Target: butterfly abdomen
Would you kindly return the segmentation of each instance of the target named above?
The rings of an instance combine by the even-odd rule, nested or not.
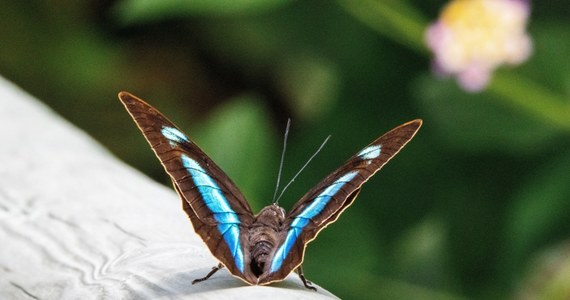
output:
[[[283,209],[276,205],[270,205],[261,210],[256,216],[254,221],[249,228],[249,243],[250,265],[251,271],[257,278],[268,271],[271,260],[275,252],[275,249],[279,240],[279,235],[285,217],[285,213]]]
[[[271,255],[274,250],[274,244],[264,240],[265,241],[260,241],[253,245],[251,251],[251,270],[254,275],[258,277],[265,272],[266,267],[265,267],[270,260],[269,259]]]

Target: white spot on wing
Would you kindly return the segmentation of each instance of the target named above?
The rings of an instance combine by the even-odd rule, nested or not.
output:
[[[171,146],[173,142],[178,143],[190,142],[186,135],[176,128],[164,126],[161,130],[162,135],[170,141],[171,142]]]
[[[382,145],[378,144],[379,145],[373,145],[366,148],[361,151],[357,154],[358,156],[365,160],[371,160],[376,158],[380,156],[381,150]]]

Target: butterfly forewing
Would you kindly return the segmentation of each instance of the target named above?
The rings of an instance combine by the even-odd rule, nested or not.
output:
[[[140,99],[126,92],[120,92],[119,98],[133,118],[173,181],[176,190],[180,195],[183,201],[183,207],[194,226],[195,230],[206,243],[210,250],[228,269],[234,275],[242,277],[245,270],[247,255],[244,251],[243,230],[249,226],[254,218],[250,207],[244,197],[227,175],[197,146],[181,131],[171,122],[158,111]]]
[[[379,138],[350,158],[346,163],[329,175],[307,193],[298,201],[287,215],[284,230],[284,236],[273,257],[269,275],[261,281],[273,281],[288,274],[302,263],[305,248],[306,244],[315,238],[319,231],[335,220],[354,200],[358,194],[362,185],[379,170],[411,140],[422,124],[422,120],[415,120],[404,124],[390,131]]]

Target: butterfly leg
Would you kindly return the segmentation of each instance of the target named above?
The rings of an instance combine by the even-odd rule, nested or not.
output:
[[[218,265],[212,268],[212,269],[205,277],[196,279],[192,281],[192,285],[193,284],[204,281],[211,277],[216,272],[224,267],[223,264],[219,263]]]
[[[317,291],[317,289],[311,285],[312,283],[312,282],[306,279],[303,272],[302,266],[299,266],[296,270],[296,272],[299,276],[303,283],[305,287],[314,291]]]

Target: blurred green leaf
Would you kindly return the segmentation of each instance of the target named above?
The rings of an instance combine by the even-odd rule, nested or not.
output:
[[[351,285],[346,282],[342,282],[334,288],[347,292],[345,297],[340,296],[347,299],[376,299],[403,300],[415,299],[428,300],[464,300],[468,298],[448,292],[408,283],[404,281],[392,280],[382,277],[365,277],[360,280],[351,282]]]
[[[323,115],[327,114],[338,100],[338,95],[340,88],[340,75],[335,65],[322,57],[306,54],[304,55],[295,55],[279,65],[277,84],[289,100],[290,105],[295,112],[294,115],[299,117],[304,120],[310,120],[314,122],[321,120]]]
[[[370,298],[375,295],[369,289],[378,282],[373,282],[375,272],[380,271],[374,267],[380,265],[379,261],[385,261],[387,257],[374,229],[361,222],[352,222],[358,218],[364,217],[353,213],[349,214],[345,213],[335,222],[322,231],[314,241],[308,245],[303,265],[305,273],[309,280],[314,280],[327,289],[334,291],[341,299],[358,298],[363,299]],[[355,286],[366,281],[370,286],[358,291],[353,290],[343,291],[339,286]]]
[[[567,100],[570,99],[570,59],[567,58],[570,51],[570,31],[567,24],[552,22],[542,22],[533,25],[530,29],[533,40],[534,49],[533,54],[529,61],[520,67],[521,72],[538,81],[550,88],[560,92],[565,95]]]
[[[272,133],[271,124],[267,117],[267,113],[259,100],[252,96],[243,96],[227,102],[216,109],[207,119],[196,132],[195,140],[202,148],[226,173],[236,184],[249,201],[255,211],[266,205],[270,204],[277,174],[276,163],[278,159],[278,139]]]
[[[505,270],[515,272],[519,272],[520,265],[527,260],[527,256],[537,249],[542,244],[548,243],[570,235],[570,183],[568,175],[570,168],[570,153],[566,152],[564,156],[550,162],[537,171],[529,180],[514,196],[512,200],[512,206],[509,210],[506,221],[506,227],[504,236],[505,250],[504,254]]]
[[[423,32],[427,22],[422,13],[417,10],[417,8],[406,1],[396,0],[385,0],[381,1],[369,0],[338,0],[339,5],[345,8],[347,12],[351,14],[356,18],[381,34],[412,48],[418,51],[425,51],[425,47],[423,43]]]
[[[253,14],[262,13],[270,10],[275,9],[292,2],[291,0],[190,0],[124,0],[119,2],[114,8],[113,13],[115,17],[120,23],[124,24],[143,23],[151,21],[157,21],[185,16],[197,16],[195,15],[219,16]]]
[[[497,96],[497,100],[502,101],[514,110],[525,112],[528,118],[532,118],[554,127],[570,131],[570,61],[566,58],[570,52],[570,33],[566,24],[549,22],[535,22],[531,28],[534,48],[533,54],[527,62],[510,70],[502,68],[496,73],[489,87],[489,93]]]
[[[396,268],[401,278],[405,279],[409,282],[431,287],[438,287],[442,288],[451,286],[448,281],[446,272],[449,268],[445,266],[447,261],[445,256],[447,244],[446,238],[447,234],[444,224],[438,218],[431,217],[424,220],[401,236],[395,247],[394,255]]]
[[[561,131],[528,116],[526,112],[513,109],[497,99],[497,97],[488,92],[477,94],[467,94],[456,86],[453,80],[438,80],[429,75],[418,77],[414,85],[415,97],[424,113],[430,121],[431,126],[435,128],[441,139],[450,147],[470,153],[483,153],[491,151],[507,152],[519,155],[527,155],[537,153],[546,149]]]
[[[530,269],[526,276],[525,280],[518,284],[517,299],[561,300],[570,298],[570,265],[570,245],[569,241],[565,241],[548,248],[540,253],[537,258],[533,259]]]

